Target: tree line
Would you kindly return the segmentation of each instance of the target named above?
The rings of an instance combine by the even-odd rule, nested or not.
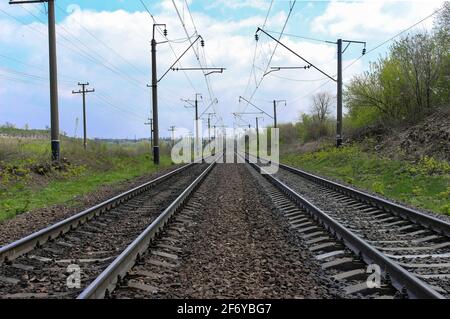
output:
[[[392,43],[385,56],[380,56],[377,61],[370,63],[369,70],[356,76],[344,87],[344,105],[346,112],[344,119],[344,134],[349,134],[355,130],[374,125],[392,128],[416,123],[432,112],[437,108],[444,107],[450,107],[450,2],[445,2],[443,6],[434,19],[432,31],[425,30],[406,35]],[[300,115],[299,121],[294,124],[280,124],[280,137],[282,143],[289,143],[297,141],[306,142],[323,138],[334,137],[336,122],[332,112],[335,108],[336,102],[335,95],[328,92],[319,92],[312,97],[309,112]]]

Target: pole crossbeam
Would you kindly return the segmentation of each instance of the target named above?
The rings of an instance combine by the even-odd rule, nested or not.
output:
[[[232,114],[237,115],[252,115],[265,114],[262,112],[235,112]]]
[[[333,77],[310,62],[297,53],[268,33],[264,30],[260,28],[258,28],[256,32],[256,34],[260,31],[262,32],[275,41],[289,51],[298,57],[306,63],[321,73],[335,82],[337,82],[337,80]]]
[[[216,98],[212,101],[211,102],[200,115],[201,118],[208,110],[213,104],[218,104],[218,99]]]
[[[338,39],[337,42],[325,41],[325,42],[337,45],[337,77],[336,79],[310,62],[281,42],[264,30],[258,27],[255,35],[255,39],[258,40],[258,33],[261,32],[263,33],[308,64],[304,69],[312,67],[333,81],[337,83],[337,114],[336,141],[336,146],[339,147],[342,145],[343,138],[342,129],[343,120],[342,119],[342,90],[343,86],[342,63],[342,57],[343,53],[347,50],[351,43],[361,44],[365,45],[362,51],[363,56],[366,52],[366,42],[360,41]],[[276,103],[274,100],[274,115],[275,128],[276,126]],[[272,72],[281,70],[281,66],[280,68],[277,67],[266,73],[264,76]],[[342,43],[347,43],[346,47],[342,49]]]
[[[189,50],[199,39],[202,39],[201,35],[198,35],[197,37],[188,47],[175,61],[165,72],[157,81],[158,82],[159,82],[166,76],[169,71],[174,69],[174,67],[178,62]],[[156,41],[155,44],[156,46]]]
[[[155,30],[156,26],[162,26],[166,27],[166,24],[161,24],[153,23],[153,31],[151,44],[152,66],[152,82],[151,86],[152,90],[152,94],[153,130],[153,156],[154,164],[159,165],[160,161],[159,146],[159,132],[158,109],[158,101],[157,90],[158,84],[167,74],[170,70],[174,70],[175,65],[179,62],[182,57],[191,49],[198,40],[200,40],[200,44],[203,48],[204,44],[204,40],[201,35],[197,35],[197,36],[193,42],[189,36],[190,45],[187,48],[163,74],[158,80],[157,74],[156,47],[158,43],[155,39]],[[196,109],[196,124],[198,121],[198,107],[197,94],[196,97],[195,105]],[[164,29],[164,36],[167,36],[167,31],[168,30]],[[197,126],[196,131],[198,140],[198,123]],[[162,43],[166,43],[169,41],[159,42]]]
[[[242,99],[243,100],[245,101],[254,107],[259,110],[266,115],[271,118],[274,119],[274,117],[266,112],[262,109],[257,106],[253,103],[248,100],[242,96],[239,96],[239,101],[240,103]]]
[[[226,68],[205,67],[201,68],[195,68],[191,67],[193,68],[172,68],[172,71],[206,71],[210,70],[211,71],[203,74],[206,76],[207,76],[214,73],[223,73],[224,70],[226,70]]]
[[[263,76],[264,77],[273,72],[275,72],[283,70],[301,69],[306,69],[304,70],[310,69],[311,65],[307,65],[303,66],[296,66],[288,67],[290,66],[284,67],[271,67],[271,70],[267,71]]]
[[[89,82],[85,83],[80,83],[79,81],[78,86],[82,86],[82,89],[77,91],[72,91],[72,94],[82,94],[83,106],[83,122],[84,140],[83,144],[85,151],[87,147],[87,133],[86,114],[86,94],[95,92],[95,89],[86,89],[86,86],[89,86]]]
[[[38,3],[42,3],[52,1],[54,0],[19,0],[17,1],[9,1],[10,6],[12,4],[25,4]]]

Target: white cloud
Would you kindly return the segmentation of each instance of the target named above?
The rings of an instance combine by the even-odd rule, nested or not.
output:
[[[150,51],[151,21],[146,12],[97,12],[85,10],[68,10],[72,13],[59,27],[59,33],[72,40],[71,44],[60,36],[58,40],[58,64],[61,75],[69,75],[74,78],[72,83],[60,82],[60,105],[61,129],[70,133],[74,131],[75,118],[81,116],[80,97],[72,95],[71,90],[76,88],[76,81],[88,81],[101,94],[108,95],[113,103],[122,107],[125,113],[100,103],[93,96],[88,96],[88,132],[91,136],[118,137],[148,136],[148,128],[143,123],[150,110],[150,90],[144,87],[150,80]],[[218,109],[228,125],[232,125],[231,112],[244,109],[244,102],[239,107],[238,98],[246,87],[253,56],[254,41],[253,37],[256,27],[264,22],[265,13],[244,19],[232,19],[225,16],[213,17],[204,13],[193,12],[197,28],[206,40],[206,49],[209,65],[228,68],[223,74],[209,76],[220,102]],[[331,2],[323,15],[314,19],[311,26],[316,31],[335,36],[370,39],[376,36],[383,37],[399,31],[415,22],[433,10],[436,6],[422,3],[396,5],[391,3],[343,3]],[[325,81],[322,74],[311,69],[274,72],[265,77],[253,101],[270,113],[272,99],[288,99],[288,106],[280,108],[279,121],[297,121],[299,113],[309,111],[310,93]],[[0,117],[11,122],[22,121],[41,127],[48,123],[48,86],[32,86],[5,81],[0,78]],[[170,72],[160,84],[159,97],[161,135],[169,136],[167,129],[171,124],[180,127],[190,124],[193,114],[191,109],[185,109],[179,98],[193,98],[195,92],[203,93],[206,101],[207,93],[202,73],[188,73],[195,89],[189,84],[182,73]],[[46,38],[17,23],[0,19],[0,45],[5,49],[27,52],[25,61],[43,68],[42,76],[47,76],[47,45]],[[331,75],[336,73],[336,51],[334,46],[282,38],[287,45]],[[185,37],[184,32],[173,9],[172,1],[162,1],[160,7],[161,12],[156,16],[157,22],[166,23],[171,39]],[[305,65],[302,61],[279,46],[270,66],[286,66]],[[258,67],[265,68],[274,43],[261,35],[259,54],[255,62]],[[175,58],[166,43],[158,46],[159,75],[169,67]],[[237,8],[249,7],[258,8],[262,1],[219,1],[214,4]],[[272,13],[267,29],[280,30],[286,16],[285,12]],[[363,67],[360,60],[344,71],[344,78],[347,82],[353,75],[361,71]],[[191,52],[182,59],[183,66],[198,66],[194,56]],[[119,69],[125,78],[90,60],[99,59],[107,65]],[[99,42],[102,41],[141,71],[136,70]],[[182,53],[189,42],[172,45],[178,54]],[[38,23],[28,25],[46,34],[46,26]],[[335,92],[335,84],[331,81],[320,89]],[[130,83],[128,75],[143,85],[141,89]],[[192,34],[193,28],[190,19],[186,19],[188,31]],[[99,40],[92,38],[80,24],[96,36]],[[10,7],[0,4],[0,8],[10,11]],[[257,70],[257,81],[262,75],[263,71]],[[137,119],[125,112],[136,114],[142,117]],[[247,121],[253,124],[255,118],[247,117]],[[77,42],[76,38],[80,39],[89,49]],[[263,124],[270,124],[271,120],[267,117]],[[250,92],[255,85],[252,78]],[[61,26],[72,34],[67,35]],[[344,67],[349,64],[352,60],[344,62]],[[69,79],[60,76],[60,81]],[[304,81],[290,81],[285,78]],[[180,9],[183,2],[178,2]],[[30,74],[36,70],[29,69]]]
[[[265,0],[217,0],[213,2],[207,7],[210,9],[212,8],[223,7],[231,9],[236,10],[244,8],[249,8],[261,10],[265,10],[264,11],[268,9],[270,4],[269,1]]]
[[[60,105],[61,129],[73,133],[76,117],[81,117],[80,97],[71,94],[71,90],[77,88],[77,81],[89,81],[99,94],[107,95],[114,104],[123,108],[124,112],[102,104],[94,96],[88,96],[88,133],[92,136],[102,137],[148,136],[148,127],[142,125],[150,113],[150,90],[144,87],[150,80],[150,42],[152,21],[146,12],[108,11],[70,10],[70,15],[58,26],[58,63],[60,76]],[[214,74],[209,77],[220,103],[217,108],[228,125],[232,125],[231,112],[242,110],[244,105],[238,105],[238,96],[244,93],[252,63],[256,27],[264,22],[265,12],[248,18],[238,19],[211,16],[204,13],[193,12],[197,30],[205,37],[208,65],[228,68],[223,74]],[[297,120],[300,112],[309,110],[310,96],[306,95],[323,83],[323,75],[311,69],[274,72],[265,77],[253,101],[270,113],[272,99],[288,99],[288,106],[280,109],[279,121]],[[190,124],[193,116],[192,110],[184,108],[180,98],[193,98],[196,92],[203,93],[206,105],[208,95],[203,76],[198,72],[188,73],[195,90],[181,72],[169,72],[159,85],[160,128],[162,136],[169,136],[167,129],[171,124],[180,127]],[[23,121],[42,127],[48,123],[48,87],[37,87],[7,82],[0,78],[1,95],[0,116],[5,120],[26,119]],[[0,19],[0,46],[26,53],[26,62],[43,68],[42,76],[47,76],[48,63],[46,38],[17,23]],[[283,38],[284,43],[331,75],[336,74],[336,47],[329,45]],[[171,39],[184,38],[185,34],[170,1],[162,1],[160,7],[161,12],[155,17],[159,23],[166,23]],[[301,66],[305,63],[281,47],[278,47],[271,66]],[[259,44],[259,53],[254,63],[264,69],[275,43],[262,35]],[[162,74],[175,60],[168,44],[160,44],[158,48],[158,74]],[[333,3],[318,22],[337,24],[346,12]],[[268,22],[268,29],[280,30],[286,18],[286,12],[274,12]],[[183,67],[198,67],[195,57],[191,51],[182,60]],[[363,64],[359,61],[344,72],[345,79],[362,70]],[[358,32],[360,16],[354,16],[355,25],[343,26],[341,32],[347,31]],[[190,42],[172,44],[178,56]],[[262,1],[248,1],[234,2],[227,5],[254,5]],[[35,23],[29,26],[46,34],[46,25]],[[335,84],[331,81],[321,89],[335,92]],[[93,60],[100,60],[109,67],[119,70],[120,76]],[[190,19],[185,18],[186,26],[191,35],[194,30]],[[5,111],[5,100],[18,105]],[[27,116],[30,110],[38,110],[30,123]],[[374,7],[375,11],[385,14],[382,7]],[[257,81],[264,73],[257,69]],[[254,118],[248,117],[248,122],[254,124]],[[132,77],[136,84],[131,84],[128,77]],[[249,92],[255,84],[252,78]],[[269,125],[272,121],[267,118],[264,123]],[[73,80],[66,78],[61,75],[69,75]],[[92,38],[85,28],[97,38]],[[329,32],[328,26],[321,31]],[[123,59],[119,58],[113,51],[117,52]],[[354,15],[360,15],[355,8]],[[68,43],[62,36],[72,41]],[[128,113],[139,115],[142,119]],[[36,70],[28,69],[31,74]],[[302,81],[290,81],[286,78]],[[345,61],[344,66],[351,62]],[[102,42],[112,49],[105,47]]]
[[[391,1],[382,0],[378,1],[342,2],[333,1],[328,5],[325,11],[322,15],[315,18],[311,23],[311,29],[316,32],[322,33],[339,37],[352,37],[356,38],[379,37],[387,37],[407,28],[440,7],[443,1],[439,0],[419,1]],[[429,28],[432,24],[432,19],[429,19],[423,23],[424,28]]]
[[[29,13],[22,7],[26,5],[26,9],[31,12],[35,14],[40,13],[38,12],[43,11],[43,5],[41,4],[25,4],[27,5],[19,4],[9,4],[9,1],[5,0],[0,3],[0,10],[3,10],[14,16],[25,16]]]

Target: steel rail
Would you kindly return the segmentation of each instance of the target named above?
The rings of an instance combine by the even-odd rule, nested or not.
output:
[[[156,185],[181,172],[195,164],[190,163],[174,170],[159,177],[116,196],[70,217],[33,233],[25,237],[4,246],[0,248],[0,265],[5,262],[10,261],[42,245],[46,242],[56,238],[85,223],[95,217],[100,215],[148,190]]]
[[[418,211],[418,210],[401,205],[375,195],[370,194],[356,189],[352,187],[341,184],[291,166],[279,163],[275,163],[281,168],[307,179],[315,183],[326,187],[358,200],[379,208],[383,210],[431,229],[440,234],[450,237],[450,222],[445,221]],[[252,157],[257,158],[252,155]]]
[[[393,214],[422,225],[450,238],[450,222],[445,221],[423,213],[419,211],[390,201],[374,195],[363,192],[354,188],[337,183],[318,176],[284,164],[280,164],[281,168],[303,177],[316,183],[341,193],[348,196],[370,204]]]
[[[148,248],[151,242],[155,237],[163,228],[174,214],[179,210],[209,173],[215,165],[216,161],[214,161],[157,217],[117,258],[76,298],[79,299],[100,299],[105,297],[128,272],[140,258]]]
[[[401,292],[405,288],[410,298],[433,299],[445,299],[445,297],[436,291],[429,285],[412,274],[389,258],[355,234],[349,230],[291,188],[269,173],[261,174],[266,170],[254,163],[250,162],[250,165],[290,198],[294,202],[301,207],[311,216],[333,235],[339,240],[343,241],[344,245],[360,256],[368,264],[377,264],[383,271],[385,278],[388,274],[393,286]]]

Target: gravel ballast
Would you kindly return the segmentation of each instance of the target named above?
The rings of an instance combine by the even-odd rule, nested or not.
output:
[[[190,219],[181,226],[177,226],[182,232],[176,231],[169,226],[154,246],[160,248],[151,248],[146,256],[133,270],[128,280],[133,283],[119,287],[112,296],[116,298],[336,298],[331,289],[331,284],[324,282],[320,267],[308,250],[303,249],[285,230],[274,209],[260,188],[261,187],[244,164],[218,164],[190,200],[189,217],[181,211],[182,220]],[[171,260],[154,262],[156,258],[161,256],[161,247],[172,248]],[[160,266],[168,261],[170,265]],[[175,224],[181,223],[175,219]]]
[[[277,178],[299,194],[322,210],[341,224],[380,251],[399,263],[410,272],[418,274],[435,276],[439,274],[448,274],[448,256],[450,244],[447,237],[400,217],[367,204],[362,203],[325,188],[289,171],[280,169],[276,175]],[[428,283],[437,287],[438,292],[448,296],[450,289],[450,279],[444,276],[443,278],[422,278]],[[436,264],[441,262],[441,266],[417,267],[417,264]]]

